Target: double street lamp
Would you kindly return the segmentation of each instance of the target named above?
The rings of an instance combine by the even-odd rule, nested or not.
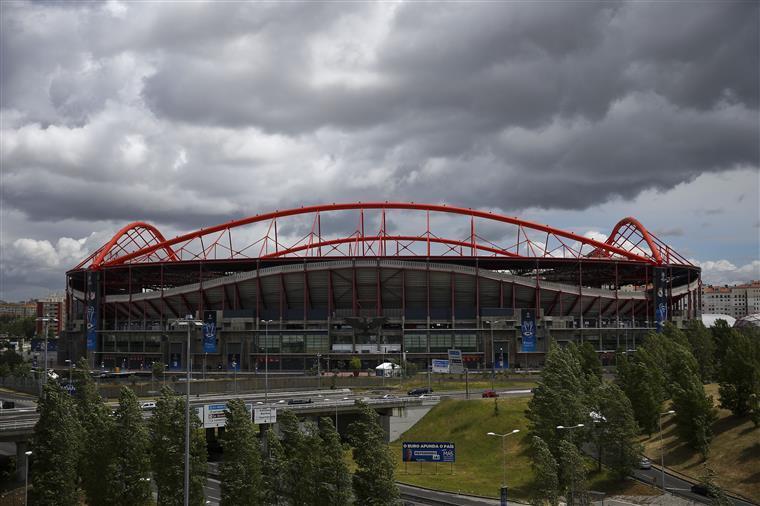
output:
[[[189,506],[189,495],[190,489],[189,485],[190,457],[190,389],[191,371],[190,367],[191,353],[191,333],[192,329],[201,327],[203,323],[202,320],[195,320],[193,316],[188,314],[184,320],[178,319],[174,322],[174,327],[187,327],[186,361],[187,359],[186,370],[186,394],[185,417],[185,445],[184,468],[184,506]]]
[[[28,491],[28,481],[29,459],[33,452],[31,451],[25,451],[24,453],[26,457],[25,460],[25,478],[24,501],[24,506],[27,506],[28,502],[27,503]]]
[[[488,436],[500,437],[502,441],[503,466],[503,473],[502,488],[506,488],[507,485],[506,480],[506,456],[505,441],[506,437],[520,432],[520,429],[515,429],[510,432],[503,434],[496,433],[492,432],[487,433]]]
[[[46,315],[45,316],[36,318],[36,321],[42,322],[43,326],[44,340],[44,361],[42,385],[46,385],[48,372],[47,370],[48,366],[48,327],[51,322],[55,323],[59,322],[57,318]]]

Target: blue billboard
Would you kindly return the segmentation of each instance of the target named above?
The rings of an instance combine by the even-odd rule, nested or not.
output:
[[[535,312],[530,309],[523,309],[521,313],[521,325],[522,347],[522,352],[536,352],[536,335]]]
[[[86,327],[86,350],[92,351],[97,349],[98,308],[98,272],[88,271],[87,274],[86,297],[86,313],[85,317]]]
[[[216,319],[217,315],[215,310],[205,310],[204,315],[203,324],[202,328],[203,332],[203,349],[204,353],[217,353],[217,323]]]
[[[667,287],[667,278],[665,269],[661,268],[654,268],[655,312],[656,331],[659,333],[663,331],[664,325],[668,318],[667,301],[666,291]]]
[[[455,462],[455,444],[448,442],[402,442],[402,458],[404,462],[440,462],[451,463]]]

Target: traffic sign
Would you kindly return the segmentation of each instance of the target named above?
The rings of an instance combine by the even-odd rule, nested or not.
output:
[[[265,407],[256,407],[254,410],[254,424],[269,424],[276,423],[277,417],[277,409],[274,407],[267,406]]]

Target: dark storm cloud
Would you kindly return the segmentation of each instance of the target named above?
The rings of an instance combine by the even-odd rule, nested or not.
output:
[[[1,2],[0,34],[3,197],[10,233],[0,241],[7,249],[26,227],[52,243],[27,242],[13,247],[44,252],[47,258],[63,256],[48,223],[76,223],[76,238],[90,219],[100,227],[144,219],[170,230],[189,230],[268,210],[331,202],[392,200],[443,203],[519,214],[529,209],[586,209],[619,199],[630,201],[648,190],[670,191],[705,174],[758,168],[758,4],[754,2],[521,2],[371,3],[115,2]],[[352,217],[323,218],[325,233],[351,226]],[[292,222],[284,232],[295,236],[310,231],[311,224]],[[395,223],[400,230],[412,227],[405,217]],[[719,201],[710,208],[731,206]]]

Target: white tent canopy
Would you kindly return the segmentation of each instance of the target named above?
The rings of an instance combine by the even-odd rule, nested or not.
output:
[[[730,328],[735,325],[736,319],[728,315],[722,314],[702,314],[701,318],[704,325],[709,328],[715,326],[716,321],[720,319],[725,320]]]
[[[390,362],[384,362],[376,367],[376,376],[383,376],[387,377],[398,376],[401,374],[401,366]]]

